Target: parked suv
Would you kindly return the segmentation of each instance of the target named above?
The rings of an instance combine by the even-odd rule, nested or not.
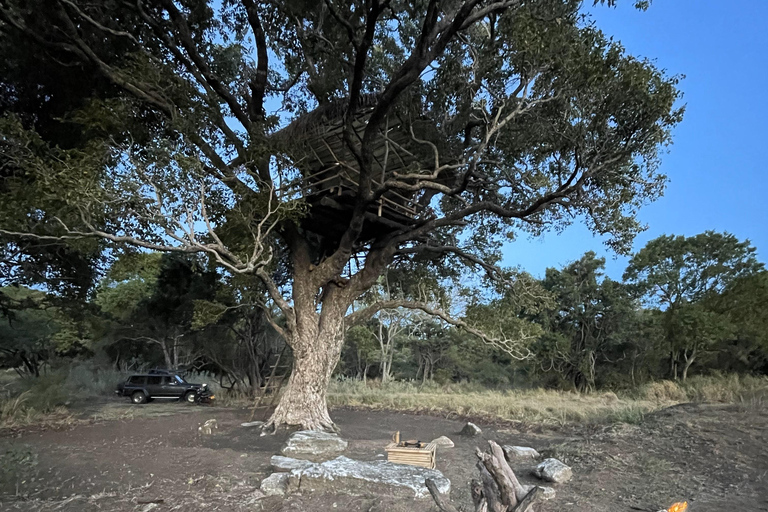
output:
[[[171,372],[154,370],[147,374],[130,376],[124,383],[119,383],[115,392],[119,396],[129,396],[134,404],[142,404],[152,399],[180,399],[190,403],[194,403],[196,391],[202,388],[201,384],[188,383],[180,376]]]

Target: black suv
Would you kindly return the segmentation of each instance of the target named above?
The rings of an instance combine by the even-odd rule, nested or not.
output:
[[[201,389],[204,385],[188,383],[179,375],[168,371],[152,370],[147,374],[130,376],[124,383],[119,383],[115,392],[119,396],[129,396],[134,404],[142,404],[152,399],[182,399],[189,403],[194,403],[197,390]]]

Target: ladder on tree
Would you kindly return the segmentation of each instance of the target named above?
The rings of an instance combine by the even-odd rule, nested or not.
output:
[[[270,366],[271,371],[260,390],[253,407],[249,422],[252,421],[259,407],[266,407],[267,409],[275,404],[278,398],[283,385],[290,374],[291,369],[291,365],[286,353],[288,346],[286,343],[278,354],[274,364]]]

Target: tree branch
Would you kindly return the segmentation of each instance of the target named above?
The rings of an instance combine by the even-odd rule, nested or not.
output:
[[[432,316],[439,318],[448,324],[461,329],[479,338],[483,341],[502,350],[515,359],[522,360],[531,356],[530,350],[525,346],[525,342],[533,339],[534,335],[528,335],[521,331],[519,338],[500,338],[492,337],[473,327],[463,320],[454,318],[447,313],[427,303],[420,301],[396,300],[377,301],[369,306],[351,314],[346,317],[346,325],[351,326],[368,320],[380,310],[402,308],[422,311]]]

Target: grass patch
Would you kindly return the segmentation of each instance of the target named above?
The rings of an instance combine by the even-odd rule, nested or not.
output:
[[[520,390],[488,390],[475,385],[459,384],[438,385],[432,384],[422,385],[411,382],[394,382],[383,385],[379,383],[367,384],[360,381],[333,381],[328,398],[330,405],[436,413],[472,417],[480,417],[529,423],[554,424],[597,422],[620,422],[637,423],[648,413],[673,403],[619,397],[613,393],[583,394],[542,389]]]
[[[685,383],[662,381],[647,384],[632,392],[618,395],[612,392],[585,394],[563,391],[540,389],[516,390],[495,390],[485,388],[478,384],[460,383],[441,385],[435,383],[401,382],[381,383],[377,381],[338,380],[331,383],[328,399],[330,405],[434,413],[541,424],[596,423],[617,423],[638,424],[651,412],[682,402],[709,402],[742,404],[746,407],[761,407],[768,402],[768,377],[758,377],[731,375],[725,376],[690,377]]]
[[[67,408],[73,405],[87,403],[98,397],[107,397],[112,395],[116,384],[125,379],[125,375],[114,370],[101,368],[89,363],[81,363],[49,371],[38,377],[31,377],[8,379],[0,396],[0,428],[13,428],[36,424],[59,424],[73,421],[73,417]]]

